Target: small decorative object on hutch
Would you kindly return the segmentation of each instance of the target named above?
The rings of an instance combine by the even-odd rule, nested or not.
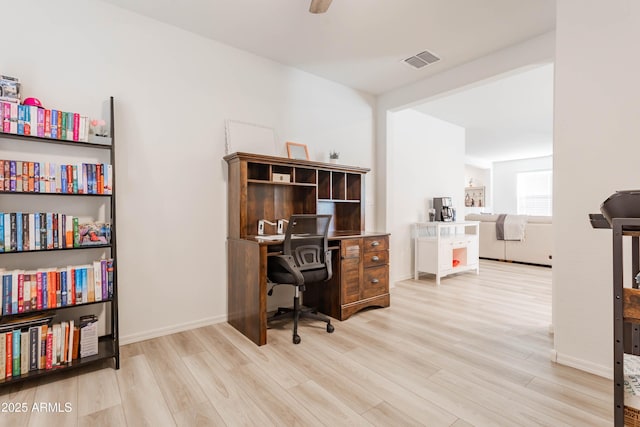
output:
[[[331,150],[329,154],[330,163],[338,163],[339,156],[339,152]]]
[[[114,100],[110,98],[106,103],[108,121],[104,122],[102,132],[109,140],[98,143],[88,141],[89,127],[87,116],[31,105],[20,105],[20,116],[12,103],[0,100],[0,272],[2,288],[0,312],[0,387],[106,360],[113,359],[115,369],[119,369],[115,180]],[[98,338],[85,327],[89,311],[106,324],[99,329],[103,335]],[[72,309],[83,305],[83,314]]]

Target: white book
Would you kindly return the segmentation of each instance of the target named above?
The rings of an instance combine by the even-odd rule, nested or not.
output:
[[[59,324],[55,324],[53,325],[52,326],[52,355],[51,353],[52,366],[56,366],[58,364],[57,361],[57,349],[59,333],[58,334],[59,328]]]
[[[29,222],[29,249],[31,250],[35,250],[36,248],[36,240],[35,221],[35,217],[34,213],[30,213],[28,214]]]
[[[95,292],[95,301],[102,301],[102,283],[101,262],[99,261],[94,261],[93,264],[94,286]]]
[[[77,169],[77,183],[78,193],[85,193],[84,188],[84,181],[85,177],[83,173],[83,168],[82,163],[78,163],[76,167]]]
[[[74,320],[70,320],[68,326],[68,347],[67,362],[71,362],[72,361],[73,351],[73,344],[74,324]]]
[[[62,192],[61,185],[61,165],[55,164],[53,164],[54,168],[54,172],[52,175],[55,182],[55,191],[56,193],[60,193]]]
[[[60,354],[60,362],[65,364],[67,355],[66,346],[68,342],[66,333],[67,335],[68,321],[62,321],[60,325],[60,338],[59,342]]]
[[[30,280],[27,280],[27,274],[30,279],[30,272],[25,272],[24,270],[20,272],[22,274],[24,279],[23,282],[23,299],[26,309],[26,302],[31,300],[31,291]]]
[[[37,130],[38,128],[38,107],[36,106],[29,106],[30,120],[30,135],[34,136],[38,136]]]
[[[11,114],[10,119],[10,133],[15,134],[17,134],[18,116],[18,104],[16,103],[10,103],[10,110]]]
[[[108,194],[112,194],[113,189],[114,185],[112,173],[112,166],[110,163],[107,167],[107,178],[110,186]]]

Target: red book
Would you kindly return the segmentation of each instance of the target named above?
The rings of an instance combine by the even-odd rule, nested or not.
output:
[[[75,280],[75,270],[73,269],[67,269],[67,273],[66,277],[67,281],[67,291],[69,296],[70,294],[70,301],[69,305],[75,305],[76,303]]]
[[[12,378],[13,362],[12,353],[13,345],[12,334],[10,330],[6,335],[6,367],[5,372],[6,374],[6,378]]]
[[[79,140],[80,117],[79,113],[73,113],[73,138],[74,142]]]
[[[51,137],[51,110],[45,110],[44,132],[44,136],[47,137]]]
[[[67,186],[66,193],[73,193],[73,169],[72,165],[66,165],[67,182]]]
[[[99,194],[103,194],[104,188],[104,177],[103,173],[104,173],[103,169],[102,164],[96,164],[96,172],[97,192]]]
[[[45,369],[52,369],[53,365],[52,364],[53,358],[52,360],[53,352],[53,333],[51,329],[49,329],[47,333],[46,342],[46,356]]]
[[[22,273],[18,274],[18,313],[20,313],[24,312],[24,275],[25,274]]]
[[[40,272],[37,272],[36,275],[37,293],[36,306],[39,311],[43,308],[43,304],[42,279],[42,275],[47,273]]]

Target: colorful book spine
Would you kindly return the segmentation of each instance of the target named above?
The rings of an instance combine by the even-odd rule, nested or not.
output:
[[[11,284],[12,275],[8,274],[3,274],[2,279],[2,314],[7,315],[12,314],[11,296],[12,282]]]
[[[45,137],[45,110],[42,108],[37,108],[37,136],[40,137]]]
[[[51,110],[45,110],[44,113],[44,137],[49,138],[51,138]]]
[[[5,374],[6,378],[11,378],[13,370],[13,335],[10,331],[6,333],[6,339],[5,370]]]
[[[80,139],[80,114],[76,113],[73,113],[73,130],[72,132],[74,141],[79,141]]]
[[[20,355],[21,351],[21,334],[19,329],[17,329],[12,331],[12,365],[13,365],[12,374],[15,377],[20,376],[21,372],[21,359]]]
[[[0,252],[4,252],[5,250],[5,237],[4,222],[5,214],[1,212],[0,213]]]
[[[59,138],[58,133],[58,111],[56,110],[51,110],[50,115],[50,137],[54,139],[58,139]]]

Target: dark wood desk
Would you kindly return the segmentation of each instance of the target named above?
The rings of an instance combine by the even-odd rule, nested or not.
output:
[[[280,241],[258,241],[255,236],[260,220],[276,221],[289,218],[294,214],[332,214],[330,233],[333,250],[333,278],[328,282],[307,288],[303,295],[304,304],[314,306],[327,315],[342,321],[364,307],[389,305],[388,279],[388,235],[384,233],[365,233],[365,178],[368,168],[245,153],[235,153],[224,156],[228,166],[228,322],[258,345],[266,344],[267,288],[267,254],[279,251]],[[265,233],[277,233],[273,226],[265,226]]]
[[[388,252],[388,233],[366,233],[342,231],[330,233],[330,245],[332,249],[333,276],[330,281],[309,286],[303,295],[303,300],[306,305],[317,307],[320,311],[338,320],[344,320],[361,309],[374,306],[388,307],[390,303],[389,289]],[[278,253],[281,249],[282,241],[257,241],[254,235],[244,239],[228,238],[228,322],[259,346],[267,343],[267,258],[270,253]]]

